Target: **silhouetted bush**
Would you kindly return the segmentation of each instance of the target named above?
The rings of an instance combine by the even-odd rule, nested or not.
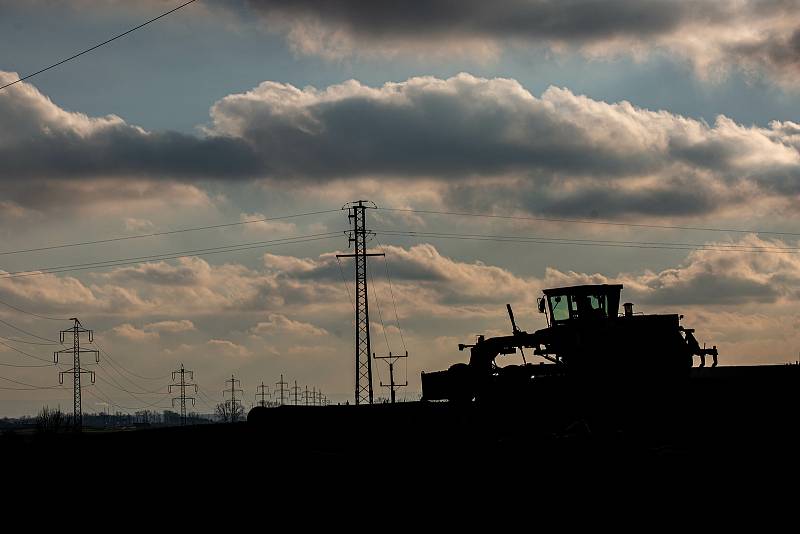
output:
[[[41,409],[36,418],[36,432],[50,434],[66,430],[69,426],[69,418],[59,409],[53,409],[48,406],[46,406]]]

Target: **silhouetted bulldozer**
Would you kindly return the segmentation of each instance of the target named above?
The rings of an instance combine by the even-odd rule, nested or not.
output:
[[[470,349],[470,363],[457,363],[445,371],[422,373],[421,380],[424,400],[478,401],[518,396],[537,388],[549,389],[566,385],[579,386],[581,391],[605,391],[617,393],[635,388],[654,390],[662,386],[679,384],[689,378],[697,356],[697,367],[705,367],[707,355],[713,358],[712,367],[716,367],[718,354],[716,346],[709,348],[701,347],[694,336],[694,330],[680,326],[682,316],[677,314],[641,314],[633,312],[633,304],[625,302],[623,315],[619,313],[622,284],[601,284],[546,289],[538,302],[539,312],[546,314],[548,327],[531,333],[520,330],[516,325],[511,306],[507,305],[513,335],[488,338],[479,335],[475,344],[459,344],[459,350]],[[521,353],[524,364],[499,367],[495,361],[498,356],[517,353]],[[535,364],[527,362],[525,349],[532,350],[530,354],[545,360]]]

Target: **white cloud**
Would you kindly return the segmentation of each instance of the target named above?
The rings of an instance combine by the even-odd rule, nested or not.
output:
[[[244,226],[245,231],[253,232],[274,233],[286,234],[296,232],[297,228],[295,223],[277,220],[279,221],[264,220],[268,218],[263,213],[240,213],[240,221],[249,223]]]
[[[125,230],[128,232],[138,233],[144,231],[152,230],[154,226],[150,220],[144,219],[139,219],[131,217],[126,217],[123,221]]]
[[[276,313],[272,313],[268,315],[267,321],[257,323],[251,330],[254,334],[261,335],[282,335],[286,334],[300,336],[320,336],[329,335],[326,330],[315,326],[309,323],[290,319],[284,315]]]
[[[451,205],[509,205],[531,211],[611,217],[628,215],[689,216],[724,211],[764,198],[786,201],[798,192],[799,162],[797,124],[774,121],[769,127],[743,126],[721,115],[713,125],[667,112],[640,109],[625,101],[611,104],[552,87],[537,98],[512,79],[482,79],[464,73],[448,79],[421,77],[373,88],[353,80],[321,90],[267,82],[246,93],[226,96],[212,107],[213,126],[208,132],[242,138],[279,157],[269,161],[267,175],[322,181],[367,176],[424,180],[434,178],[448,187],[442,194]]]
[[[175,333],[195,330],[195,326],[192,321],[184,319],[182,320],[169,320],[146,324],[143,329],[158,332],[162,332]]]
[[[213,354],[220,355],[224,357],[235,357],[240,358],[252,356],[252,352],[246,347],[228,340],[214,339],[210,339],[206,344],[208,348]]]
[[[138,328],[128,323],[124,323],[113,328],[112,333],[116,335],[132,341],[138,342],[153,341],[159,338],[158,332],[149,332]]]
[[[177,203],[187,207],[209,207],[215,202],[191,180],[261,179],[296,192],[331,185],[371,178],[374,190],[403,203],[426,198],[458,207],[600,217],[691,217],[733,213],[742,206],[765,205],[791,212],[800,189],[800,126],[790,121],[774,121],[767,127],[740,125],[722,115],[712,124],[663,111],[640,109],[627,102],[605,103],[552,86],[537,98],[513,79],[484,79],[463,73],[448,79],[420,77],[372,88],[353,80],[319,90],[268,81],[248,92],[226,96],[211,107],[212,120],[203,137],[145,131],[116,117],[91,117],[61,109],[27,83],[17,84],[0,95],[0,153],[9,176],[25,177],[29,180],[0,180],[0,190],[9,206],[23,209],[60,208],[64,195],[113,213],[127,213],[133,208],[162,209]],[[285,221],[267,221],[250,225],[271,232],[292,232],[295,225]],[[240,220],[263,218],[262,214],[243,212]]]

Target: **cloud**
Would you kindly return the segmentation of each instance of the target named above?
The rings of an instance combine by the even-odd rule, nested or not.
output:
[[[175,333],[195,330],[195,326],[192,321],[184,319],[182,320],[169,320],[146,324],[144,329],[149,331]]]
[[[266,176],[322,181],[371,176],[402,179],[433,180],[446,184],[445,200],[467,207],[481,197],[487,205],[513,197],[521,210],[572,215],[599,209],[604,217],[629,215],[686,216],[706,214],[758,198],[794,196],[800,191],[800,140],[793,122],[773,122],[766,128],[740,125],[721,115],[713,125],[662,111],[645,110],[624,102],[610,104],[552,87],[537,98],[512,79],[479,79],[464,73],[446,80],[424,76],[375,88],[351,81],[321,90],[267,82],[246,93],[226,96],[212,107],[213,133],[245,139],[266,152],[280,155],[267,163]]]
[[[195,330],[193,318],[226,315],[255,324],[246,332],[257,335],[277,335],[320,336],[335,332],[352,313],[352,287],[344,289],[334,252],[311,258],[265,254],[263,267],[253,269],[234,263],[212,265],[199,258],[184,258],[171,263],[157,262],[114,268],[110,272],[94,274],[90,285],[71,277],[48,274],[35,277],[0,278],[0,299],[19,307],[52,314],[96,314],[123,319],[118,335],[156,336],[165,332],[182,332]],[[655,271],[587,273],[548,268],[540,275],[518,274],[506,268],[479,261],[462,261],[442,254],[432,243],[404,247],[390,245],[383,247],[391,264],[392,287],[378,274],[371,284],[371,302],[382,302],[384,320],[393,324],[395,305],[400,320],[416,320],[423,309],[426,317],[460,321],[497,316],[507,302],[531,310],[543,288],[579,284],[624,283],[626,299],[653,309],[692,306],[737,306],[742,304],[797,303],[800,297],[800,260],[793,244],[749,235],[737,240],[709,244],[709,249],[692,251],[676,266]],[[148,323],[134,332],[135,319],[155,315],[181,318]]]
[[[152,230],[154,227],[153,223],[149,220],[130,217],[126,217],[123,221],[125,230],[132,233],[139,233],[145,231]]]
[[[796,250],[789,249],[785,251],[763,252],[700,250],[691,253],[680,266],[655,273],[650,271],[634,277],[623,277],[634,293],[641,295],[643,301],[655,304],[676,305],[700,305],[709,304],[734,305],[760,302],[797,301],[800,296],[798,289],[800,282],[800,260]],[[779,240],[769,240],[750,235],[736,242],[738,246],[749,247],[753,250],[766,247],[786,248],[787,244]]]
[[[380,305],[392,349],[397,351],[399,338],[394,319],[395,304],[410,353],[444,335],[463,341],[475,333],[505,332],[508,328],[504,305],[511,302],[521,325],[529,330],[542,326],[534,302],[544,288],[581,284],[623,283],[623,300],[634,302],[638,312],[687,314],[685,324],[700,329],[704,341],[718,344],[741,361],[750,361],[757,355],[780,354],[797,336],[786,334],[796,326],[800,301],[800,259],[790,242],[748,235],[736,240],[709,244],[723,250],[694,250],[676,265],[661,269],[620,272],[579,272],[550,267],[541,272],[521,273],[483,261],[467,261],[448,256],[431,244],[383,247],[391,264],[392,290],[378,268],[369,289],[374,333],[382,343],[376,305]],[[91,285],[67,276],[43,275],[34,282],[23,278],[0,278],[0,300],[45,314],[77,313],[89,325],[113,320],[110,351],[115,354],[130,344],[168,341],[166,333],[195,332],[203,340],[195,347],[209,363],[231,358],[245,358],[271,350],[276,354],[289,354],[294,341],[328,339],[338,355],[348,347],[352,325],[352,293],[344,289],[333,252],[311,257],[267,255],[263,267],[251,268],[235,264],[212,265],[198,258],[121,268],[90,276]],[[190,353],[179,347],[163,352],[173,358]],[[741,322],[743,331],[733,328],[726,320]],[[430,345],[435,352],[455,347]],[[155,314],[168,319],[148,323]],[[425,365],[437,363],[428,354]],[[780,318],[781,329],[773,325]]]
[[[205,344],[213,353],[226,357],[237,357],[241,358],[250,356],[252,353],[247,347],[240,345],[228,340],[212,339]]]
[[[458,261],[443,255],[431,244],[416,245],[409,248],[389,246],[384,248],[391,261],[391,271],[400,308],[407,312],[422,308],[428,313],[444,317],[465,312],[473,314],[496,313],[496,309],[507,301],[530,306],[543,288],[585,284],[624,283],[627,299],[651,306],[739,305],[745,303],[797,302],[800,298],[800,258],[794,246],[778,239],[772,240],[749,234],[736,241],[710,242],[707,249],[691,251],[678,266],[657,271],[646,270],[638,273],[584,273],[547,268],[541,277],[521,276],[501,267],[478,262]],[[327,254],[316,260],[309,260],[292,270],[291,263],[284,260],[284,276],[306,280],[335,281],[330,265],[334,260]],[[385,281],[372,284],[373,292],[386,292]]]
[[[253,153],[246,144],[221,136],[200,138],[175,132],[150,132],[127,123],[118,116],[92,117],[60,108],[30,84],[19,83],[0,92],[0,156],[4,162],[3,175],[6,179],[68,177],[75,178],[104,177],[112,173],[118,176],[136,177],[160,175],[171,177],[239,176],[250,173],[255,169]],[[17,73],[0,72],[0,83],[7,83],[17,79]]]
[[[626,299],[649,306],[739,306],[743,304],[772,303],[796,303],[800,298],[800,292],[797,288],[800,283],[800,258],[795,247],[780,240],[763,239],[752,234],[732,242],[707,243],[712,249],[692,251],[678,266],[657,271],[646,270],[639,273],[620,273],[616,275],[564,272],[548,267],[542,280],[544,287],[553,287],[582,284],[621,283],[625,286],[624,293]]]
[[[356,0],[318,1],[248,0],[249,5],[262,16],[268,29],[284,35],[296,52],[336,59],[350,56],[369,57],[408,55],[422,57],[459,55],[486,59],[496,57],[502,49],[510,47],[542,48],[555,53],[578,52],[590,57],[641,56],[658,53],[690,62],[701,77],[716,77],[733,68],[766,74],[786,86],[795,86],[800,80],[800,14],[800,5],[795,0],[721,2],[682,0],[653,0],[646,2],[635,0],[509,0],[490,4],[480,0],[427,0],[415,3],[414,9],[390,0],[376,0],[366,3]]]
[[[118,336],[125,338],[129,340],[138,342],[153,341],[159,338],[159,332],[150,332],[137,328],[129,323],[125,323],[117,326],[112,329],[112,333]]]
[[[60,205],[65,194],[104,206],[129,206],[137,200],[200,206],[212,202],[196,185],[209,180],[245,180],[259,178],[279,187],[298,189],[367,178],[408,190],[408,181],[413,180],[446,205],[490,210],[509,209],[529,212],[592,217],[690,217],[734,210],[743,205],[769,201],[789,210],[800,191],[800,124],[776,121],[767,127],[743,126],[721,115],[713,124],[662,111],[640,109],[627,102],[605,103],[552,86],[537,98],[513,79],[484,79],[463,73],[448,79],[421,77],[371,88],[353,80],[319,90],[266,81],[247,93],[228,95],[214,104],[202,137],[150,132],[127,124],[118,117],[93,118],[60,109],[29,85],[21,83],[0,95],[0,145],[4,166],[0,186],[10,206],[29,207]],[[269,230],[290,230],[290,226],[271,224]],[[261,215],[243,213],[243,220]]]
[[[250,331],[257,335],[279,335],[320,336],[329,335],[325,329],[317,327],[309,323],[290,319],[284,315],[276,313],[270,313],[267,321],[257,323]]]
[[[294,232],[298,229],[295,223],[282,221],[266,220],[267,216],[261,213],[240,213],[240,221],[249,223],[244,226],[245,231],[251,232],[278,233],[289,233]]]

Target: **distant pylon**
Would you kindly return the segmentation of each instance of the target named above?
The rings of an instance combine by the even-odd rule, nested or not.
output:
[[[80,349],[80,335],[84,333],[88,334],[88,339],[89,343],[93,343],[93,331],[84,328],[77,317],[69,319],[74,323],[72,328],[60,331],[60,343],[64,343],[66,334],[71,333],[73,338],[73,347],[59,350],[54,352],[54,362],[59,363],[59,354],[67,354],[71,353],[73,356],[73,368],[59,373],[59,384],[63,384],[63,375],[71,372],[73,376],[73,429],[79,433],[82,429],[81,383],[81,374],[90,374],[91,384],[95,384],[95,372],[86,370],[81,367],[80,358],[80,353],[94,353],[95,357],[95,362],[99,364],[99,351],[95,349]]]
[[[267,407],[268,403],[265,401],[265,397],[271,397],[271,395],[268,386],[266,386],[262,380],[261,386],[257,386],[257,391],[256,396],[261,398],[258,405],[262,407]]]
[[[298,404],[299,397],[298,394],[299,388],[296,380],[295,379],[294,385],[292,389],[293,395],[293,403],[296,407]]]
[[[236,383],[240,384],[240,380],[235,379],[234,375],[231,375],[231,379],[226,379],[226,384],[230,381],[230,389],[226,388],[223,392],[223,399],[226,393],[230,393],[230,399],[224,400],[224,401],[230,408],[230,422],[235,422],[238,418],[238,410],[241,408],[244,412],[244,406],[240,400],[236,398],[237,392],[242,394],[245,392],[240,388],[236,388]]]
[[[172,384],[168,386],[169,393],[172,393],[172,387],[180,387],[180,396],[172,399],[172,406],[174,407],[176,399],[180,401],[181,419],[181,425],[186,425],[186,401],[187,399],[191,401],[192,406],[195,406],[195,397],[186,397],[186,387],[193,387],[196,394],[198,390],[197,384],[187,383],[184,378],[187,373],[193,381],[193,371],[188,371],[184,369],[184,365],[182,363],[180,369],[172,372],[172,381],[175,382],[176,375],[180,375],[180,380],[178,384]]]
[[[279,398],[278,402],[281,406],[285,404],[286,396],[288,390],[284,387],[289,385],[284,381],[282,373],[280,376],[280,381],[276,383],[276,393],[280,392],[279,393]]]
[[[391,403],[395,403],[395,392],[397,388],[408,386],[408,381],[402,384],[395,383],[394,378],[394,363],[401,358],[408,358],[408,351],[403,355],[393,355],[390,351],[388,356],[372,356],[376,359],[384,359],[388,361],[390,376],[390,383],[386,384],[380,383],[381,386],[390,388],[390,395]]]
[[[348,232],[348,245],[354,244],[354,254],[339,254],[336,258],[350,257],[355,258],[355,404],[367,403],[372,404],[373,400],[369,315],[367,277],[367,256],[384,256],[384,253],[367,253],[367,242],[375,233],[366,229],[366,210],[378,208],[372,202],[361,200],[345,205],[342,209],[349,209],[348,217],[354,228]]]

